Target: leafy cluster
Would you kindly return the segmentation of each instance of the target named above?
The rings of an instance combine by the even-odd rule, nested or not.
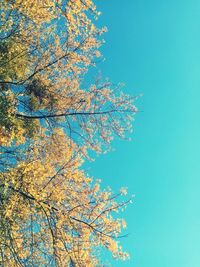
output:
[[[124,259],[128,256],[119,245],[118,240],[121,230],[125,225],[124,220],[118,219],[113,214],[130,201],[117,201],[124,193],[123,189],[119,194],[113,195],[109,189],[102,191],[98,182],[94,182],[81,168],[82,163],[91,151],[104,152],[115,135],[123,139],[131,128],[131,121],[136,110],[131,97],[121,92],[120,86],[114,86],[108,81],[103,81],[99,78],[89,85],[83,82],[85,75],[90,68],[95,66],[95,62],[101,55],[99,48],[102,42],[101,36],[106,29],[98,29],[94,24],[99,15],[94,4],[91,0],[2,0],[0,4],[0,161],[0,265],[5,267],[20,266],[92,266],[101,266],[101,259],[100,254],[103,247],[109,250],[114,257]]]

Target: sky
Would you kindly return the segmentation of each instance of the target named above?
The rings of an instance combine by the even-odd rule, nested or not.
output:
[[[136,105],[140,110],[134,121],[134,129],[131,142],[117,140],[113,144],[115,150],[99,157],[87,169],[94,177],[102,179],[104,186],[110,185],[116,191],[123,186],[127,186],[130,194],[135,194],[134,203],[130,205],[122,216],[127,220],[128,226],[126,230],[128,237],[121,240],[123,246],[131,255],[131,259],[126,262],[112,262],[112,266],[137,267],[200,267],[200,202],[199,198],[200,184],[200,166],[199,162],[200,140],[200,118],[199,114],[200,88],[200,0],[128,0],[124,2],[117,0],[96,0],[97,6],[102,13],[99,24],[108,26],[108,32],[104,37],[106,44],[101,48],[106,60],[97,66],[102,70],[102,75],[108,77],[114,82],[122,82],[126,84],[124,91],[134,96],[142,93],[143,97],[137,100]]]

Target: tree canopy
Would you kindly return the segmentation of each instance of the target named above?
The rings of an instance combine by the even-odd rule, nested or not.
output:
[[[101,189],[99,181],[92,180],[85,172],[82,166],[83,162],[89,158],[91,151],[101,153],[107,150],[114,135],[123,139],[131,128],[131,122],[137,110],[133,102],[134,98],[123,93],[120,86],[113,85],[110,81],[98,77],[92,82],[88,82],[86,76],[91,67],[95,67],[97,60],[102,57],[99,49],[103,41],[101,36],[107,28],[97,28],[95,22],[100,14],[92,0],[1,0],[0,5],[0,159],[0,266],[7,266],[102,266],[101,252],[103,248],[109,250],[114,257],[125,259],[128,255],[122,249],[118,242],[122,228],[126,226],[125,220],[117,218],[115,213],[127,204],[129,200],[118,199],[126,192],[122,190],[117,194],[113,194],[110,189]]]

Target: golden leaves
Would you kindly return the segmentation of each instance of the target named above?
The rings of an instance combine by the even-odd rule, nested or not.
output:
[[[34,247],[34,254],[36,258],[39,252],[39,247],[40,242],[38,238],[42,238],[42,245],[44,249],[48,251],[50,258],[52,254],[49,245],[50,239],[53,238],[53,242],[55,247],[51,247],[52,250],[56,249],[56,254],[62,263],[66,262],[66,253],[72,258],[75,263],[78,260],[82,267],[87,261],[90,266],[95,266],[96,259],[91,256],[94,246],[96,247],[103,245],[115,255],[118,253],[118,246],[115,238],[121,231],[121,223],[110,216],[112,212],[119,208],[115,201],[116,197],[111,195],[111,191],[101,191],[99,183],[93,185],[91,180],[79,168],[81,158],[74,156],[70,148],[64,140],[64,133],[58,129],[54,134],[54,140],[57,147],[53,146],[50,139],[42,142],[42,151],[36,144],[36,149],[33,147],[29,160],[21,163],[6,174],[2,174],[0,180],[0,184],[4,186],[4,206],[5,208],[2,215],[12,227],[11,232],[14,239],[17,243],[16,251],[21,259],[31,257],[30,252],[24,248],[24,243],[32,249],[32,244],[30,240],[27,236],[27,232],[24,227],[28,227],[31,222],[32,226],[32,234],[37,241],[38,245]],[[60,150],[59,159],[57,154],[52,152],[57,149]],[[63,242],[67,242],[67,251],[65,246]],[[17,242],[19,239],[25,242]]]
[[[117,239],[120,234],[122,228],[126,226],[125,221],[117,219],[113,214],[128,203],[124,202],[118,203],[117,198],[126,193],[124,189],[118,194],[114,196],[109,188],[102,190],[99,183],[92,180],[83,170],[84,159],[88,157],[91,150],[103,153],[115,134],[123,138],[130,125],[129,111],[135,112],[131,99],[127,96],[120,93],[119,89],[107,81],[101,82],[99,78],[90,86],[86,86],[83,81],[86,73],[95,63],[96,58],[102,57],[99,48],[102,43],[100,36],[107,28],[98,29],[94,23],[99,14],[96,10],[95,4],[90,0],[52,0],[10,1],[6,0],[1,6],[0,45],[0,144],[1,148],[0,159],[0,217],[0,265],[9,266],[23,266],[27,264],[33,266],[47,266],[51,263],[57,266],[67,266],[71,263],[81,266],[95,266],[99,265],[98,254],[102,246],[109,250],[114,256],[122,258],[127,256],[119,247]]]

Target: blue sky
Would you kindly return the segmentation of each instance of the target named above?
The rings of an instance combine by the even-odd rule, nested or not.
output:
[[[89,172],[95,177],[103,179],[103,185],[109,185],[115,190],[127,185],[130,193],[136,195],[134,202],[123,215],[127,219],[129,237],[122,240],[122,245],[131,253],[131,260],[126,262],[114,262],[111,266],[140,267],[200,267],[200,202],[199,198],[200,184],[200,169],[199,158],[200,144],[199,140],[200,134],[200,104],[200,1],[196,0],[164,0],[128,0],[124,2],[116,0],[98,0],[97,5],[102,14],[99,23],[108,27],[109,31],[104,37],[107,42],[101,50],[107,60],[99,65],[103,74],[114,82],[122,82],[126,84],[125,91],[133,95],[144,94],[142,98],[136,102],[141,111],[136,117],[132,138],[132,142],[117,141],[113,144],[115,151],[100,156],[90,166]]]

